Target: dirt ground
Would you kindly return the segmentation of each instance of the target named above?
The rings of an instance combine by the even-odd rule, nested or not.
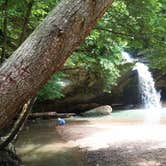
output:
[[[133,142],[126,144],[122,144],[111,146],[108,148],[101,149],[93,151],[87,151],[88,165],[91,166],[166,166],[166,148],[162,148],[160,145],[160,142],[156,143],[157,142],[149,143],[150,142],[140,143]],[[155,145],[156,146],[158,146],[158,148],[151,148]]]

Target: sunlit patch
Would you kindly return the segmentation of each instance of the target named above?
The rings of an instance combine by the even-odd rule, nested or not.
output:
[[[42,145],[38,144],[31,144],[25,145],[21,147],[17,148],[17,152],[21,154],[25,154],[33,152],[34,153],[47,153],[47,152],[51,153],[55,153],[61,151],[65,151],[65,150],[74,146],[74,144],[70,143],[53,143],[49,144]]]
[[[40,161],[44,159],[42,158],[47,158],[47,157],[55,155],[55,157],[58,153],[62,152],[60,153],[64,153],[76,146],[71,143],[51,143],[49,144],[42,145],[40,144],[30,144],[22,146],[16,149],[18,154],[20,154],[21,155],[23,160],[27,162],[30,161],[34,160],[35,161]]]
[[[161,118],[161,112],[162,114],[161,109],[148,109],[146,110],[145,111],[145,122],[150,123],[159,123]]]
[[[161,166],[161,163],[157,161],[148,161],[144,160],[146,161],[142,161],[138,163],[138,166]]]
[[[90,150],[95,150],[97,149],[109,147],[111,145],[122,143],[135,142],[143,143],[148,141],[150,142],[161,141],[159,142],[165,142],[166,138],[166,127],[165,125],[149,123],[146,124],[104,124],[100,125],[94,124],[95,129],[96,128],[93,132],[86,134],[86,127],[88,126],[85,126],[85,130],[80,131],[80,133],[85,132],[85,137],[84,137],[80,139],[76,139],[75,141],[71,141],[82,148],[87,148]],[[161,145],[166,148],[166,144],[162,143]],[[157,146],[155,147],[149,147],[152,148],[160,148]],[[91,127],[93,126],[92,124]]]

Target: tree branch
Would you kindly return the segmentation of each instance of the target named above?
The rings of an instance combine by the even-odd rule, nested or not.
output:
[[[134,39],[134,36],[133,36],[129,34],[127,34],[120,32],[112,31],[114,30],[110,29],[99,27],[97,27],[94,29],[106,31],[112,33],[122,36],[131,37],[129,38]]]
[[[2,138],[2,143],[0,143],[0,149],[3,149],[8,146],[9,143],[14,139],[16,139],[16,135],[17,136],[19,132],[22,128],[30,112],[35,101],[35,98],[30,99],[26,104],[25,103],[20,114],[17,120],[11,130],[7,136]]]

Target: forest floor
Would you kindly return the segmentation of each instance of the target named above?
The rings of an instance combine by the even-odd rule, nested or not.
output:
[[[90,119],[81,121],[71,122],[64,126],[56,127],[61,136],[68,141],[73,143],[78,146],[86,152],[87,160],[89,166],[166,166],[166,128],[165,121],[159,124],[143,123],[142,121],[130,120],[117,120],[106,118],[101,118],[97,119]]]

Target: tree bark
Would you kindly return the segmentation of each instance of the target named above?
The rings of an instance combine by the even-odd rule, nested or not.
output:
[[[92,28],[93,28],[97,21],[104,13],[112,3],[113,0],[100,0],[100,2],[96,0],[64,0],[54,9],[36,29],[23,43],[4,64],[3,63],[0,69],[0,128],[4,127],[14,116],[19,107],[26,103],[28,99],[35,95],[42,85],[44,85],[51,75],[60,68],[71,54],[81,43],[89,33]]]

